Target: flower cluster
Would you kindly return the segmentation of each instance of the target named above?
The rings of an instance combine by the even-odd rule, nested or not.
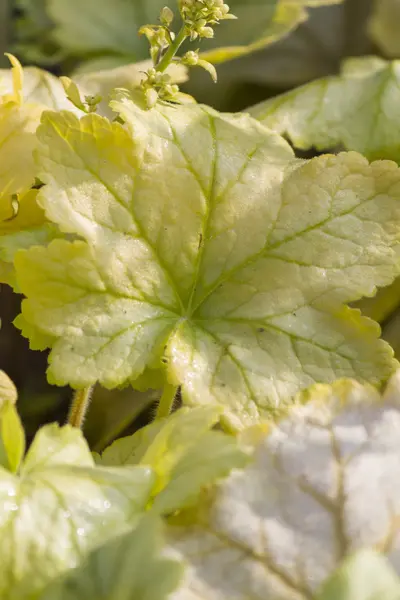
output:
[[[150,68],[146,74],[146,78],[141,82],[141,87],[145,95],[146,103],[149,108],[153,108],[159,99],[166,101],[175,102],[179,101],[179,86],[175,84],[171,83],[171,77],[165,73],[159,72],[154,68]]]
[[[180,12],[189,34],[192,41],[198,38],[214,38],[214,33],[213,26],[218,24],[223,20],[237,18],[229,12],[230,7],[221,0],[180,0]]]
[[[174,13],[169,7],[162,8],[158,25],[146,25],[141,28],[139,33],[146,36],[150,45],[150,52],[154,67],[148,71],[141,85],[146,101],[147,106],[151,109],[155,105],[158,99],[173,102],[183,102],[187,96],[179,92],[178,86],[173,84],[169,76],[164,72],[172,62],[179,63],[188,67],[198,66],[206,70],[216,82],[217,74],[214,66],[200,57],[198,51],[188,51],[179,59],[176,54],[184,42],[188,39],[193,40],[205,38],[212,38],[214,34],[213,26],[217,25],[223,20],[237,18],[229,13],[229,6],[221,0],[179,0],[179,8],[182,24],[180,31],[177,35],[170,29],[174,19]]]

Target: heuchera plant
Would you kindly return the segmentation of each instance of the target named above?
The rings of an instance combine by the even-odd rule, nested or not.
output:
[[[6,375],[0,371],[0,598],[6,600],[363,600],[400,598],[399,562],[400,460],[400,378],[391,347],[380,338],[379,326],[352,304],[393,283],[399,274],[400,178],[397,123],[398,64],[374,60],[348,63],[341,76],[313,83],[251,109],[249,114],[222,114],[179,91],[190,67],[201,67],[217,78],[211,57],[192,49],[204,38],[210,39],[221,22],[235,18],[223,0],[179,0],[178,10],[163,8],[157,25],[144,25],[139,32],[149,40],[151,62],[61,80],[37,69],[23,69],[13,55],[0,100],[0,279],[25,296],[16,324],[35,350],[50,348],[48,381],[75,388],[68,426],[48,425],[40,429],[28,450],[16,407],[17,391]],[[129,437],[118,439],[101,454],[91,453],[80,430],[96,383],[112,389],[122,386],[161,390],[155,420]],[[341,147],[349,151],[299,160],[283,134],[299,149]],[[389,380],[383,395],[377,388]]]

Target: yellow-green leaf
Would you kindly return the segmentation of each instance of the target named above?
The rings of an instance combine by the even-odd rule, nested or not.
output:
[[[188,404],[221,404],[231,427],[242,427],[268,417],[278,405],[314,382],[328,382],[347,375],[376,384],[388,377],[396,366],[390,347],[380,340],[378,326],[345,305],[390,284],[399,273],[398,246],[400,227],[400,171],[396,164],[388,161],[371,163],[354,152],[302,161],[295,158],[288,144],[250,117],[223,115],[202,106],[166,107],[142,111],[127,95],[119,94],[112,105],[126,122],[125,127],[92,114],[79,120],[70,113],[45,115],[40,131],[40,179],[46,183],[39,196],[48,218],[86,241],[59,241],[16,254],[18,282],[27,299],[23,303],[23,318],[40,332],[54,338],[48,374],[52,382],[82,387],[99,381],[108,388],[135,381],[147,368],[164,369],[169,383],[182,386],[182,400]]]
[[[265,102],[250,109],[250,113],[266,126],[283,135],[288,136],[295,146],[302,149],[313,147],[325,150],[341,145],[350,150],[359,151],[371,160],[378,159],[390,159],[400,162],[399,140],[400,132],[400,121],[397,108],[400,101],[400,63],[396,61],[389,62],[374,58],[351,59],[345,63],[341,75],[318,80]]]
[[[199,407],[191,409],[180,409],[168,418],[156,421],[131,436],[116,441],[104,452],[99,463],[106,466],[137,464],[151,466],[158,478],[153,491],[154,501],[153,508],[162,513],[169,513],[187,506],[195,501],[202,489],[228,474],[234,468],[243,467],[247,461],[246,455],[240,450],[234,438],[217,431],[210,431],[211,427],[219,422],[222,411],[214,407]]]
[[[17,412],[15,405],[17,400],[17,391],[15,386],[11,380],[4,371],[0,371],[0,466],[14,473],[17,472],[25,451],[25,436],[22,424]]]
[[[95,467],[89,449],[80,432],[69,427],[60,428],[54,424],[39,431],[17,476],[0,467],[0,552],[1,558],[0,597],[4,600],[34,600],[51,580],[70,569],[76,567],[90,550],[133,527],[145,510],[154,482],[151,469],[140,466],[120,469]]]
[[[15,404],[17,400],[17,391],[15,385],[4,371],[0,370],[0,410],[7,403]]]

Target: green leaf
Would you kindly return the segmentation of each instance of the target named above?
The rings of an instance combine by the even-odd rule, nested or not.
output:
[[[390,567],[387,561],[379,554],[370,550],[360,550],[360,551],[346,559],[338,569],[323,586],[322,590],[318,596],[318,600],[399,600],[400,596],[400,580],[393,568]]]
[[[229,4],[232,14],[238,17],[236,21],[231,21],[223,27],[219,28],[212,43],[217,49],[203,52],[202,58],[216,64],[237,58],[259,50],[273,43],[287,35],[308,18],[306,7],[341,3],[344,0],[231,0]]]
[[[0,281],[11,286],[17,291],[17,286],[13,264],[15,253],[22,248],[28,248],[34,245],[46,245],[53,239],[60,236],[60,231],[46,220],[43,210],[37,205],[37,190],[30,190],[19,198],[17,202],[18,209],[17,214],[13,215],[13,206],[9,199],[0,202]]]
[[[79,432],[69,427],[60,428],[54,424],[40,430],[21,468],[19,478],[0,468],[0,548],[1,564],[0,595],[3,600],[34,600],[49,581],[65,571],[78,565],[88,551],[129,528],[145,510],[154,481],[150,468],[138,467],[118,469],[96,468],[87,446]]]
[[[399,430],[400,424],[400,371],[393,380],[382,398],[374,388],[346,380],[328,386],[319,385],[302,397],[283,420],[274,426],[256,449],[253,462],[244,471],[236,472],[218,486],[201,505],[170,520],[169,539],[175,557],[185,559],[187,566],[185,580],[171,600],[232,600],[246,600],[250,598],[277,598],[284,600],[317,598],[322,584],[340,567],[344,559],[360,549],[369,548],[386,554],[390,564],[398,571],[400,492]],[[393,589],[393,576],[383,571],[375,577],[372,570],[362,576],[358,569],[367,567],[365,559],[355,559],[342,589],[351,592],[348,596],[334,595],[335,600],[374,598],[361,595],[361,591],[384,591],[383,583]],[[337,593],[346,572],[345,568],[334,579]]]
[[[17,472],[25,451],[25,436],[22,424],[19,417],[15,406],[17,399],[17,391],[13,383],[4,371],[0,371],[0,466],[13,472]]]
[[[360,309],[363,314],[380,323],[385,322],[395,311],[398,307],[400,303],[400,279],[396,279],[393,284],[383,289],[379,290],[375,297],[370,298],[366,298],[355,304]]]
[[[17,389],[12,381],[4,371],[0,370],[0,411],[6,403],[15,404],[17,400]]]
[[[342,143],[347,149],[359,151],[371,160],[388,158],[400,162],[399,140],[400,132],[400,121],[397,108],[400,101],[400,64],[396,61],[388,62],[378,58],[349,59],[345,64],[341,75],[318,80],[256,106],[249,112],[266,126],[283,135],[287,135],[296,147],[303,149],[314,147],[318,149],[330,149]]]
[[[398,34],[400,23],[400,4],[399,0],[376,0],[373,13],[370,24],[370,32],[375,43],[382,49],[386,56],[396,58],[400,58],[400,43]]]
[[[243,467],[247,461],[247,457],[239,448],[234,438],[220,432],[210,430],[220,419],[221,411],[213,407],[200,407],[191,409],[180,409],[168,418],[156,421],[133,435],[116,441],[102,454],[101,465],[131,465],[138,464],[151,466],[158,477],[153,493],[155,510],[164,513],[169,513],[186,506],[196,500],[203,487],[226,475],[235,467]]]
[[[376,384],[388,377],[396,365],[389,347],[380,340],[378,326],[343,304],[374,294],[377,286],[390,285],[399,271],[397,255],[399,228],[400,171],[393,162],[371,163],[355,153],[319,157],[308,162],[295,159],[287,143],[247,116],[225,116],[203,106],[166,107],[144,112],[122,93],[112,105],[127,123],[125,127],[93,115],[78,120],[72,114],[46,114],[39,132],[41,178],[47,185],[40,191],[40,202],[50,220],[87,240],[71,243],[58,239],[46,247],[17,252],[15,261],[20,288],[27,298],[23,303],[22,316],[39,331],[54,338],[48,374],[50,382],[85,387],[99,381],[107,388],[136,380],[147,367],[165,369],[169,384],[181,385],[183,401],[188,404],[219,404],[225,407],[224,419],[235,429],[267,417],[283,401],[317,381],[328,382],[347,375]]]
[[[72,0],[67,4],[61,0],[50,0],[47,4],[48,13],[55,26],[51,36],[61,47],[75,54],[99,53],[108,54],[106,53],[130,55],[132,59],[146,56],[146,43],[136,34],[139,27],[145,23],[156,19],[162,7],[159,0],[136,0],[128,2],[121,0],[86,0],[82,2]]]
[[[0,410],[0,467],[7,469],[13,473],[17,472],[25,452],[25,435],[23,427],[17,411],[15,405],[8,401]]]
[[[43,6],[40,6],[39,15],[30,17],[31,22],[39,21],[42,33],[49,41],[61,47],[61,55],[70,54],[75,57],[80,55],[86,58],[91,55],[104,64],[118,64],[131,62],[148,56],[147,44],[136,33],[140,26],[148,22],[155,23],[165,5],[176,11],[176,3],[172,0],[132,0],[128,2],[121,0],[86,0],[82,3],[77,0],[72,0],[67,4],[61,0],[48,0],[47,11],[48,21],[43,23]],[[205,59],[218,63],[245,55],[260,49],[286,35],[307,18],[307,7],[339,3],[343,0],[230,0],[231,11],[238,16],[238,22],[230,21],[219,27],[216,38],[206,45],[214,48],[205,52]],[[22,31],[22,38],[28,37],[28,56],[32,56],[32,48],[29,42],[31,37]],[[29,21],[29,9],[25,11]],[[40,54],[36,59],[41,59]]]
[[[166,600],[170,593],[175,590],[180,581],[182,573],[182,567],[175,561],[161,556],[162,541],[161,532],[161,522],[155,516],[144,518],[133,532],[118,538],[92,552],[84,564],[70,573],[64,578],[49,587],[44,594],[40,596],[40,600],[121,600]]]
[[[264,96],[274,95],[324,76],[330,75],[338,70],[342,61],[349,56],[359,56],[371,53],[371,42],[367,35],[367,24],[373,0],[355,0],[308,10],[309,17],[288,35],[263,49],[241,59],[219,67],[219,86],[212,86],[216,91],[226,84],[251,83],[264,86]],[[197,99],[206,98],[209,105],[209,96],[203,96],[195,78],[193,83],[199,95],[194,94]],[[220,29],[215,38],[219,39]]]

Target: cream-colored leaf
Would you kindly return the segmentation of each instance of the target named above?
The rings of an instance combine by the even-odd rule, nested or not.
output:
[[[375,549],[385,554],[397,573],[400,569],[400,525],[398,516],[400,509],[400,373],[391,381],[382,399],[375,389],[346,380],[330,386],[317,386],[305,395],[281,422],[276,425],[255,450],[254,463],[241,472],[236,472],[220,485],[202,506],[172,522],[169,531],[172,551],[188,563],[186,580],[179,592],[173,595],[173,600],[255,600],[261,598],[285,600],[311,600],[327,577],[331,575],[346,557],[361,548]]]

